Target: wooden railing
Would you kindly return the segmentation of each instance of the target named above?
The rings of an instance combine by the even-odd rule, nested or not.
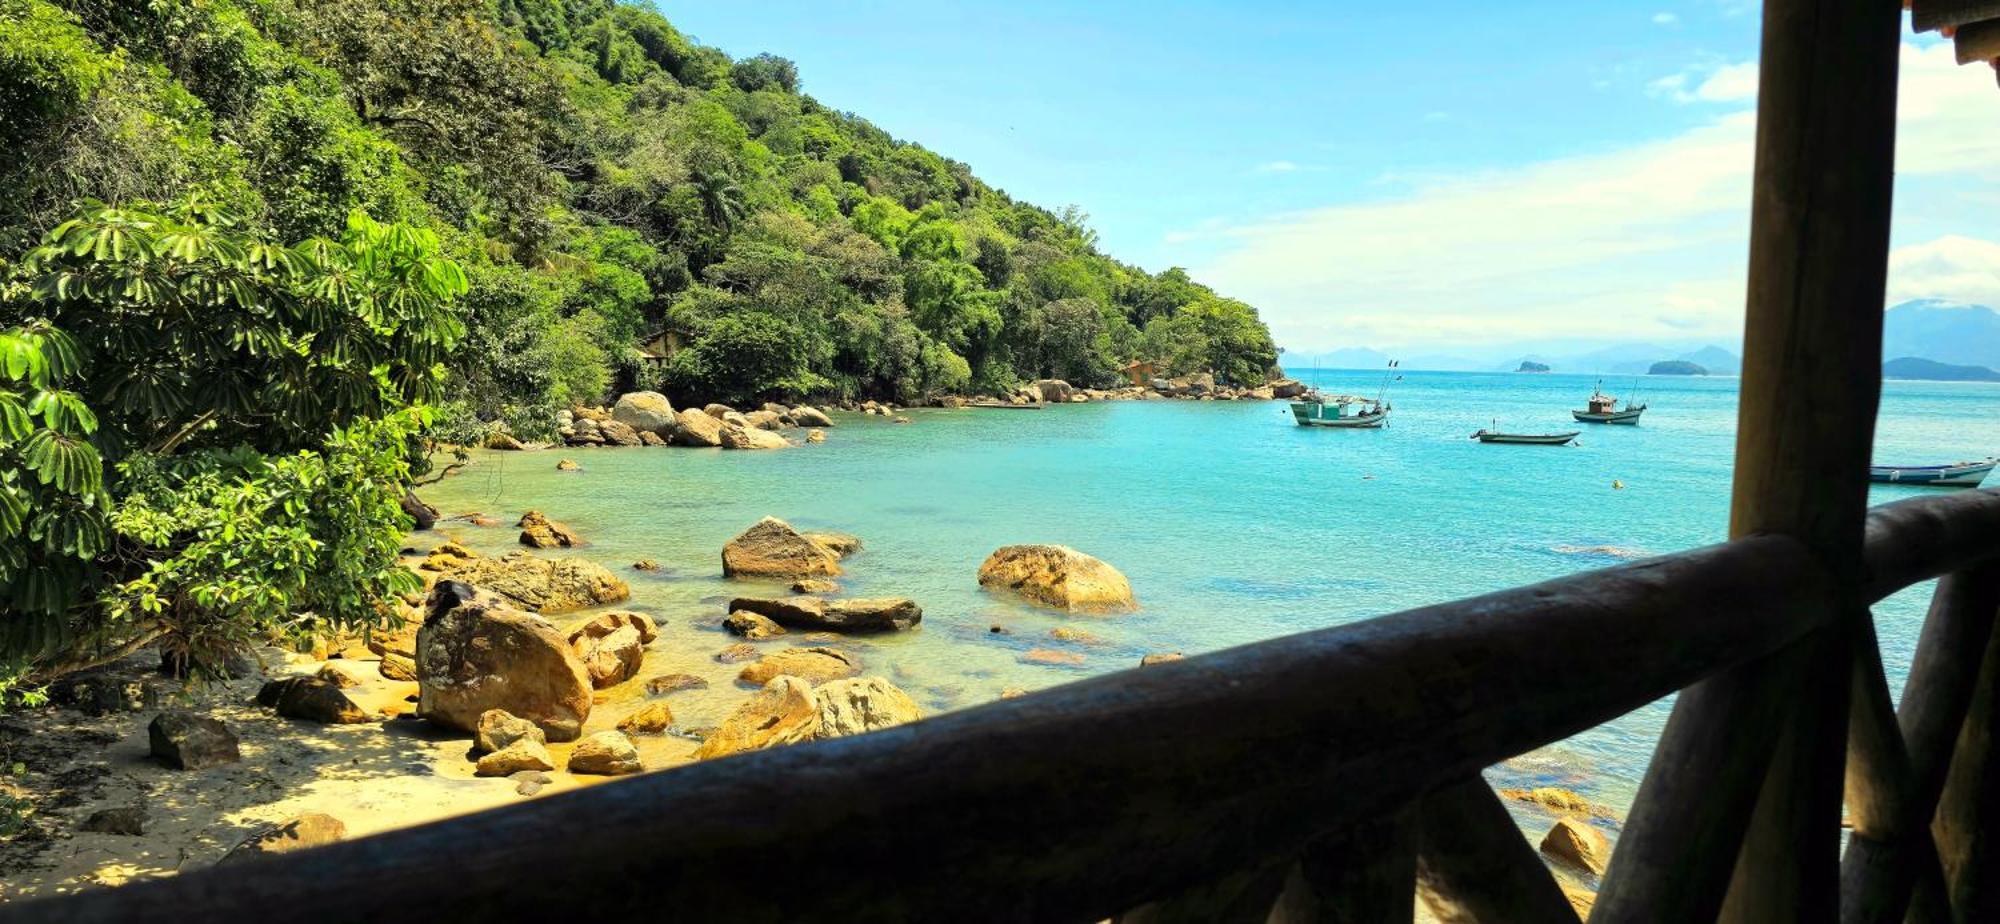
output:
[[[1899,713],[1891,713],[1876,646],[1857,645],[1847,797],[1854,828],[1844,873],[1848,921],[1897,920],[1913,894],[1921,908],[1984,901],[1987,791],[2000,777],[1989,736],[2000,664],[1993,624],[2000,597],[2000,492],[1971,491],[1879,507],[1869,515],[1862,573],[1837,574],[1793,538],[1767,535],[1083,681],[866,735],[738,755],[267,860],[0,909],[0,922],[289,919],[293,920],[1086,921],[1407,921],[1419,886],[1446,921],[1575,921],[1575,913],[1479,771],[1745,665],[1770,664],[1838,624],[1857,584],[1865,602],[1943,574]],[[1618,844],[1592,921],[1681,920],[1660,910],[1689,906],[1661,891],[1703,863],[1735,866],[1734,843],[1641,843],[1671,828],[1630,826]],[[1825,703],[1775,701],[1714,732],[1715,746],[1685,752],[1720,762],[1725,776],[1760,779],[1784,713]],[[1753,802],[1647,786],[1632,818],[1665,813],[1749,816]]]

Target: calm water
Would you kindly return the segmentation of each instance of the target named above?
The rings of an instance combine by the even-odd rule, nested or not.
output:
[[[592,544],[583,550],[632,580],[635,607],[658,614],[668,625],[648,661],[647,674],[688,670],[711,678],[712,689],[671,700],[683,726],[714,725],[744,696],[710,655],[735,640],[718,628],[724,599],[747,588],[719,578],[722,543],[765,514],[801,527],[850,531],[867,542],[842,581],[850,595],[910,595],[926,609],[919,631],[852,642],[870,672],[889,676],[933,710],[987,702],[1008,687],[1037,688],[1134,666],[1145,652],[1211,650],[1618,563],[1617,554],[1657,554],[1720,541],[1726,530],[1736,380],[1639,377],[1606,384],[1652,405],[1640,427],[1589,427],[1574,448],[1485,446],[1466,439],[1479,426],[1533,432],[1574,429],[1566,409],[1581,405],[1594,383],[1589,376],[1409,372],[1395,388],[1392,424],[1379,432],[1296,428],[1283,402],[1122,402],[1067,406],[1038,412],[910,410],[911,426],[846,415],[822,445],[765,453],[645,449],[566,449],[586,470],[556,473],[557,453],[481,453],[473,467],[426,492],[446,515],[479,510],[508,522],[530,506],[572,525]],[[1129,575],[1143,610],[1115,617],[1068,617],[1024,608],[982,593],[975,569],[994,547],[1019,542],[1064,542],[1108,560]],[[1890,382],[1880,417],[1877,461],[1932,464],[2000,452],[2000,387]],[[1641,773],[1666,710],[1662,702],[1494,772],[1502,785],[1565,784],[1622,808]],[[1925,597],[1908,592],[1878,609],[1885,652],[1899,690]],[[1305,370],[1300,376],[1329,390],[1374,392],[1380,373]],[[446,532],[489,552],[514,548],[514,529],[445,526]],[[1081,668],[1023,663],[1030,648],[1073,650],[1087,657]],[[1098,646],[1053,641],[1049,629],[1077,623],[1104,637]],[[628,570],[636,558],[656,558],[666,569],[656,576]],[[1876,488],[1876,503],[1913,495],[1922,489]],[[623,711],[600,709],[606,727]]]

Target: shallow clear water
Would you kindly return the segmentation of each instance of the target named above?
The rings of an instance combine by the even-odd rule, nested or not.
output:
[[[735,641],[718,627],[726,597],[758,590],[720,577],[720,547],[764,514],[863,537],[866,549],[846,563],[846,594],[913,596],[926,610],[920,630],[842,643],[934,711],[988,701],[1010,687],[1033,689],[1134,666],[1149,651],[1201,652],[1358,619],[1722,540],[1726,531],[1736,380],[1644,377],[1606,383],[1652,405],[1639,427],[1584,427],[1569,420],[1594,385],[1590,376],[1408,372],[1394,387],[1391,426],[1379,431],[1332,431],[1294,427],[1284,402],[1109,402],[1027,411],[911,409],[912,425],[844,415],[823,444],[770,453],[675,449],[575,449],[538,453],[480,453],[465,472],[425,492],[446,515],[480,511],[508,523],[531,507],[575,527],[591,544],[582,550],[632,581],[635,607],[667,623],[645,673],[693,672],[711,678],[712,688],[670,700],[683,727],[716,724],[744,695],[712,653]],[[1131,578],[1140,612],[1106,617],[1052,615],[989,596],[975,584],[977,565],[997,546],[1024,542],[1067,543],[1111,562]],[[2000,387],[1971,384],[1888,383],[1879,424],[1877,461],[1916,464],[1979,458],[2000,450]],[[1657,703],[1494,773],[1504,785],[1565,784],[1622,809],[1648,758],[1666,707]],[[1923,588],[1884,603],[1877,612],[1893,689],[1899,689],[1928,593]],[[1497,421],[1499,429],[1534,432],[1584,429],[1579,447],[1478,445],[1466,436]],[[444,531],[488,553],[514,549],[516,529],[443,524]],[[1302,370],[1300,377],[1334,391],[1375,392],[1381,373]],[[1073,651],[1086,657],[1080,668],[1024,663],[1031,648]],[[1079,625],[1103,637],[1103,644],[1060,643],[1047,635],[1057,625]],[[1876,503],[1922,493],[1922,489],[1877,487]],[[656,558],[666,569],[656,576],[628,569],[636,558]],[[559,455],[580,460],[582,473],[555,472]]]

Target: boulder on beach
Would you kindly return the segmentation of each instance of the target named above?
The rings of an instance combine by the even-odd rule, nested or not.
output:
[[[584,665],[594,687],[602,689],[636,677],[643,663],[644,646],[658,637],[654,621],[644,614],[620,611],[602,614],[573,629],[568,638],[570,646]]]
[[[996,550],[980,567],[977,577],[980,585],[987,588],[1010,591],[1036,604],[1066,611],[1100,611],[1130,609],[1136,605],[1129,582],[1121,572],[1101,560],[1066,546],[1056,545],[1013,545]]]
[[[858,677],[828,682],[815,688],[813,694],[819,713],[819,723],[814,732],[814,738],[828,738],[859,734],[916,721],[922,718],[921,709],[909,695],[885,679],[878,677]]]
[[[1050,403],[1069,403],[1075,393],[1073,388],[1067,381],[1059,379],[1044,379],[1034,382],[1034,388],[1038,391],[1042,401]]]
[[[693,755],[696,760],[709,759],[747,751],[813,739],[818,728],[820,711],[809,682],[794,676],[777,676],[770,680],[747,702],[741,706],[707,737]]]
[[[765,577],[794,578],[837,575],[841,573],[837,555],[800,533],[783,520],[766,517],[725,544],[722,555],[724,576],[729,577]]]
[[[265,684],[256,696],[257,704],[272,708],[281,716],[326,724],[358,724],[372,721],[370,714],[350,698],[339,685],[317,676],[280,678]]]
[[[716,447],[721,445],[720,435],[722,426],[719,419],[703,412],[690,409],[683,409],[676,414],[676,425],[669,439],[674,445],[694,447]]]
[[[614,420],[607,420],[598,423],[598,431],[605,443],[620,446],[640,446],[644,444],[637,430],[627,424]]]
[[[592,706],[592,686],[586,668],[557,629],[543,618],[479,596],[471,586],[447,580],[433,590],[430,616],[418,634],[419,715],[446,727],[475,732],[482,713],[498,708],[537,724],[551,741],[575,740]]]
[[[629,597],[629,585],[605,568],[587,559],[576,557],[541,559],[522,550],[497,558],[473,557],[444,559],[434,553],[425,564],[434,565],[445,576],[497,594],[513,604],[547,614],[557,614],[620,601]]]
[[[546,743],[545,735],[541,728],[531,721],[515,716],[502,709],[490,709],[480,714],[475,731],[475,748],[482,752],[489,753],[501,751],[522,740],[532,740],[537,743]]]
[[[617,724],[618,730],[627,734],[663,734],[674,724],[674,717],[669,707],[663,703],[650,703],[628,715]]]
[[[861,672],[861,663],[855,656],[839,649],[821,646],[782,650],[763,657],[745,666],[739,674],[739,680],[760,686],[780,675],[790,675],[815,684],[855,676]]]
[[[237,738],[221,721],[183,709],[171,709],[156,716],[148,726],[150,755],[170,768],[185,770],[199,770],[241,760]]]
[[[522,545],[542,549],[561,547],[570,547],[582,544],[580,537],[565,524],[551,520],[537,510],[528,510],[515,524],[522,530],[518,539]]]
[[[796,425],[801,427],[830,428],[834,426],[832,420],[822,411],[810,406],[801,405],[791,409],[790,416]]]
[[[330,815],[315,812],[302,814],[270,826],[237,845],[221,858],[219,864],[235,863],[322,846],[344,840],[346,836],[346,825],[339,819]]]
[[[792,444],[779,434],[745,423],[729,422],[722,427],[719,437],[722,448],[730,450],[757,450],[789,448]]]
[[[1585,819],[1574,817],[1559,818],[1540,844],[1540,851],[1545,855],[1595,875],[1601,875],[1605,870],[1611,848],[1607,837]]]
[[[593,734],[580,742],[571,753],[567,768],[571,774],[606,775],[621,775],[639,772],[644,769],[636,747],[624,733],[612,729]]]
[[[906,630],[922,622],[922,608],[909,598],[869,598],[831,599],[814,596],[796,596],[784,598],[734,598],[729,605],[731,611],[757,614],[788,627],[855,632]]]
[[[625,393],[617,399],[612,409],[612,419],[642,433],[651,433],[663,437],[670,435],[677,422],[676,412],[667,397],[657,392],[649,391]]]
[[[536,738],[521,738],[500,749],[481,755],[475,763],[475,775],[482,777],[510,777],[521,772],[550,771],[556,769],[553,759],[543,742]]]
[[[755,428],[768,431],[773,431],[785,428],[787,424],[785,417],[779,413],[768,410],[757,410],[744,415],[749,425]]]
[[[1288,399],[1302,396],[1308,390],[1306,385],[1294,379],[1284,378],[1270,383],[1265,387],[1269,388],[1272,397],[1278,399]]]
[[[719,421],[723,419],[729,414],[736,413],[735,409],[728,405],[719,403],[710,403],[703,407],[702,412],[708,416]]]
[[[785,628],[767,617],[755,612],[746,610],[737,610],[730,613],[725,619],[723,625],[731,633],[753,641],[767,639],[787,634]]]

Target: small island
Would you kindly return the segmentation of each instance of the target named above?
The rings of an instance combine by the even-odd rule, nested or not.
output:
[[[1916,380],[1947,382],[1974,381],[1987,382],[2000,381],[2000,372],[1984,366],[1951,364],[1917,357],[1900,357],[1883,363],[1883,377],[1887,379]]]
[[[1653,363],[1646,374],[1653,375],[1703,376],[1708,375],[1708,369],[1696,363],[1684,360],[1670,360]]]
[[[1523,360],[1516,371],[1522,373],[1547,373],[1551,371],[1551,367],[1547,364],[1528,360]]]

